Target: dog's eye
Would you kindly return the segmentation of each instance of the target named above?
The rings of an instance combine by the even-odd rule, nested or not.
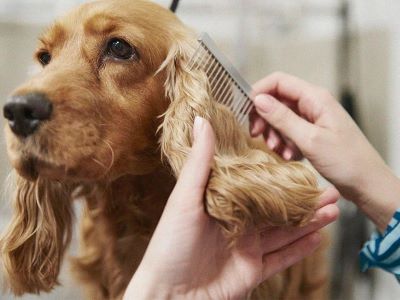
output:
[[[138,58],[138,55],[135,49],[125,41],[124,40],[115,38],[110,40],[107,45],[107,54],[112,57],[118,59],[125,60],[133,58]]]
[[[46,51],[41,51],[43,52],[40,52],[37,56],[40,63],[44,66],[49,64],[51,60],[51,55],[50,53]]]

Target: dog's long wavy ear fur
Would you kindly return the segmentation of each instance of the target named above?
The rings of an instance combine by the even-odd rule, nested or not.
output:
[[[176,176],[178,176],[191,147],[192,133],[192,126],[195,116],[200,116],[207,119],[211,122],[217,138],[215,161],[206,192],[206,209],[211,216],[218,220],[227,236],[233,239],[237,237],[247,229],[258,226],[265,225],[281,226],[288,225],[301,225],[306,223],[313,215],[317,198],[320,193],[317,187],[317,182],[313,172],[302,164],[297,162],[287,163],[271,153],[255,149],[247,135],[240,127],[231,113],[223,106],[215,102],[211,96],[209,84],[205,72],[200,70],[192,70],[188,68],[190,58],[194,50],[195,45],[190,42],[193,38],[189,37],[176,42],[160,69],[166,71],[166,94],[171,102],[165,114],[161,128],[161,150]]]
[[[16,295],[21,295],[25,293],[38,293],[42,291],[49,292],[56,284],[64,252],[70,241],[72,233],[72,223],[73,215],[71,199],[71,188],[64,185],[39,178],[34,182],[28,181],[18,176],[16,180],[17,187],[13,204],[14,208],[13,216],[8,228],[1,238],[0,242],[3,268],[7,282],[7,287]]]

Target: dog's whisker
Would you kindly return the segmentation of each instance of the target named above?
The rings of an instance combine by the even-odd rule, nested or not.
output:
[[[105,165],[99,160],[93,157],[92,156],[92,160],[97,164],[101,166],[102,168],[107,169],[107,166]]]
[[[104,142],[108,147],[110,149],[111,157],[111,161],[109,166],[107,170],[107,172],[111,169],[114,164],[115,158],[115,153],[113,148],[110,143],[111,142],[105,141]]]
[[[110,151],[111,156],[111,160],[108,166],[104,164],[104,163],[97,159],[93,157],[92,156],[92,161],[99,165],[104,169],[103,176],[107,174],[110,171],[114,164],[115,160],[115,153],[113,148],[110,143],[111,142],[105,141],[104,142],[104,143],[108,148]]]

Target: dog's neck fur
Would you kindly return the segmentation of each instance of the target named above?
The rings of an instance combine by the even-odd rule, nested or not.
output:
[[[124,290],[129,282],[127,282],[139,265],[151,236],[157,224],[169,195],[175,183],[175,179],[167,169],[161,166],[149,174],[138,176],[126,175],[107,185],[98,185],[86,197],[86,206],[81,226],[81,244],[91,246],[90,253],[87,247],[81,247],[87,251],[73,260],[78,275],[83,280],[89,283],[95,278],[101,278],[102,286],[95,285],[100,281],[92,282],[92,287],[89,292],[91,296],[97,289],[101,295],[100,299],[104,297],[117,298]],[[107,290],[111,285],[114,290]]]

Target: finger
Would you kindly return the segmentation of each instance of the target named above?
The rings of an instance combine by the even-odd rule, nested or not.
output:
[[[270,129],[266,132],[264,132],[264,135],[268,138],[264,138],[268,146],[272,149],[280,156],[287,161],[294,160],[300,160],[304,157],[303,156],[301,152],[295,144],[289,139],[282,135],[278,134],[275,129]],[[273,141],[277,136],[279,141],[278,145]],[[272,137],[272,141],[269,137],[270,135],[275,135],[276,137]],[[271,134],[270,131],[274,131]]]
[[[291,151],[292,155],[293,156],[289,159],[292,160],[296,153],[296,152],[300,151],[296,145],[289,139],[284,136],[282,136],[284,143],[286,147],[284,148],[289,148]]]
[[[256,137],[262,133],[264,133],[268,130],[269,126],[265,119],[260,116],[257,112],[256,108],[254,107],[253,107],[249,114],[250,132],[251,137]],[[281,99],[279,100],[286,105],[291,109],[298,114],[297,105],[290,101],[289,101]]]
[[[250,129],[250,134],[252,137],[256,137],[262,133],[267,130],[268,126],[266,121],[260,116],[257,113],[255,109],[251,111],[250,115],[249,113]]]
[[[304,158],[303,154],[297,146],[293,144],[293,148],[291,148],[293,151],[293,155],[291,159],[291,160],[298,161],[303,159]]]
[[[338,200],[340,196],[340,195],[339,191],[333,186],[329,186],[331,187],[327,187],[321,195],[320,195],[318,204],[317,205],[317,209],[321,208],[330,204],[336,203]]]
[[[319,90],[319,88],[303,80],[285,73],[278,72],[270,75],[264,78],[257,82],[253,86],[253,91],[252,98],[261,93],[268,94],[272,94],[277,97],[286,99],[290,101],[298,101],[306,95],[312,95]]]
[[[263,258],[263,272],[262,277],[263,281],[269,278],[275,274],[286,269],[304,258],[308,256],[317,249],[320,244],[322,239],[319,233],[314,232],[314,233],[308,235],[294,242],[288,246],[278,251],[264,255]]]
[[[314,130],[316,130],[315,126],[300,117],[296,114],[289,108],[285,105],[281,103],[273,97],[268,95],[261,94],[256,97],[254,102],[256,107],[257,112],[273,127],[277,130],[282,134],[291,140],[302,150],[302,142],[307,139],[307,135],[311,133]]]
[[[291,147],[287,146],[285,146],[283,150],[281,155],[283,159],[284,159],[287,161],[293,160],[292,159],[294,155],[294,151]]]
[[[292,103],[291,107],[296,107],[296,110],[309,120],[313,122],[318,119],[322,111],[329,106],[329,110],[335,109],[337,105],[336,101],[332,101],[333,97],[326,90],[314,85],[299,78],[283,73],[278,72],[266,77],[258,82],[253,87],[252,98],[254,99],[259,93],[270,94],[278,99],[288,103]]]
[[[262,117],[258,116],[254,119],[253,126],[253,127],[251,131],[251,136],[254,137],[258,136],[259,135],[265,131],[268,128],[267,123]]]
[[[267,230],[261,233],[261,240],[262,250],[266,253],[272,252],[277,250],[315,231],[319,230],[329,224],[336,220],[339,214],[339,208],[334,204],[329,204],[317,210],[312,220],[306,226],[302,227],[275,228],[271,230]]]
[[[275,150],[279,148],[280,145],[282,140],[279,134],[272,128],[271,127],[269,131],[264,133],[266,143],[267,143],[268,148],[272,149],[270,150]]]
[[[200,201],[202,201],[204,190],[207,184],[213,160],[215,144],[215,135],[209,122],[202,118],[196,116],[193,132],[194,140],[191,152],[179,176],[177,183],[171,196],[171,199],[180,199],[184,200],[187,199],[188,195],[194,195]]]

